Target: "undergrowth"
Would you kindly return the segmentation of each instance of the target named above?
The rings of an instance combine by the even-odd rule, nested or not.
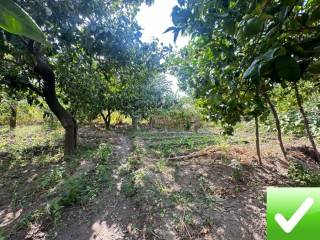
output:
[[[0,151],[4,157],[8,156],[9,161],[1,162],[0,169],[4,174],[0,176],[1,183],[7,190],[7,195],[10,195],[11,202],[10,206],[14,209],[23,209],[23,213],[17,220],[12,230],[17,231],[29,228],[32,224],[40,222],[44,219],[51,219],[52,223],[57,224],[62,215],[64,208],[75,205],[79,205],[84,206],[97,197],[97,196],[102,189],[109,189],[115,182],[112,176],[112,164],[109,159],[112,154],[112,147],[106,143],[98,143],[82,145],[80,144],[76,155],[69,157],[63,157],[62,138],[63,130],[59,128],[50,129],[48,126],[34,125],[36,126],[18,127],[15,131],[11,132],[0,129]],[[82,172],[78,170],[83,160],[92,162],[94,165],[94,169]],[[4,234],[0,233],[0,239]],[[12,181],[12,176],[16,176]]]
[[[291,163],[288,170],[288,175],[289,179],[290,179],[300,186],[319,187],[320,185],[320,171],[312,171],[308,169],[305,168],[301,163],[295,162],[293,163]]]

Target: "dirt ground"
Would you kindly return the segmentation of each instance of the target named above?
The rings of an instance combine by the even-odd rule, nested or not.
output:
[[[286,176],[291,161],[299,161],[313,169],[320,169],[312,158],[312,152],[304,146],[305,140],[292,138],[286,143],[290,162],[283,160],[275,137],[268,134],[262,137],[263,166],[259,166],[255,157],[254,140],[250,131],[241,134],[241,138],[237,137],[222,139],[217,133],[205,131],[195,134],[187,132],[164,132],[151,130],[134,133],[120,132],[108,132],[95,128],[86,128],[80,130],[80,141],[82,145],[106,143],[112,145],[112,154],[108,160],[108,164],[113,183],[104,188],[100,188],[95,197],[85,204],[75,204],[62,209],[60,218],[56,221],[46,214],[41,215],[37,220],[29,219],[27,226],[15,228],[25,212],[30,211],[48,200],[39,193],[35,196],[27,207],[13,205],[12,187],[9,182],[13,179],[19,179],[25,183],[19,185],[20,196],[25,195],[34,188],[33,179],[48,167],[44,165],[33,165],[29,162],[24,167],[8,169],[1,178],[0,217],[0,227],[9,239],[37,239],[84,240],[99,239],[103,240],[120,239],[155,239],[172,240],[176,239],[251,240],[264,240],[266,227],[265,214],[266,188],[270,186],[291,186],[295,184]],[[71,175],[75,175],[79,172],[94,174],[99,163],[97,159],[83,157]],[[2,167],[10,160],[10,153],[1,152],[0,156]],[[64,160],[60,158],[54,163],[58,165]]]

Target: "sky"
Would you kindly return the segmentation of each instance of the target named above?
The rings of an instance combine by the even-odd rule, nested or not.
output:
[[[173,33],[171,32],[163,34],[165,30],[173,25],[171,18],[171,14],[173,7],[177,4],[177,0],[156,0],[154,4],[151,6],[142,5],[139,13],[137,17],[139,23],[142,28],[142,40],[145,42],[149,42],[156,38],[165,45],[169,46],[170,44],[174,47],[178,49],[182,48],[188,43],[189,39],[185,37],[179,36],[175,44],[173,38]],[[173,91],[183,95],[185,95],[179,91],[178,80],[174,76],[167,74],[167,79],[171,81]]]
[[[156,0],[154,4],[149,7],[143,4],[137,17],[139,23],[143,30],[142,40],[146,42],[150,42],[153,38],[157,38],[166,45],[170,44],[175,47],[180,48],[184,46],[188,43],[188,38],[179,36],[177,40],[176,44],[174,44],[173,37],[173,33],[171,32],[163,34],[165,30],[173,25],[171,18],[171,13],[174,6],[178,4],[176,0]]]

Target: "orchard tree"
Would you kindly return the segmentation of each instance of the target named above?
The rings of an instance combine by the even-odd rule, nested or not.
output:
[[[306,81],[310,72],[318,72],[319,67],[318,60],[318,53],[320,36],[319,29],[320,10],[318,1],[313,0],[301,1],[296,0],[288,1],[283,0],[279,1],[267,0],[234,1],[232,0],[206,1],[180,0],[178,6],[174,7],[172,14],[174,26],[167,31],[173,31],[176,38],[180,34],[190,34],[195,40],[202,39],[207,47],[200,54],[217,42],[217,36],[221,36],[217,43],[224,45],[228,43],[231,52],[225,51],[213,56],[221,59],[226,65],[221,71],[232,69],[234,76],[231,80],[225,79],[230,87],[232,81],[246,89],[245,93],[251,95],[255,93],[255,105],[259,108],[265,105],[269,106],[275,118],[281,148],[286,159],[286,152],[282,142],[281,131],[276,109],[269,97],[276,86],[280,85],[285,88],[291,87],[295,90],[297,102],[311,143],[317,154],[317,150],[303,108],[301,95],[298,86],[298,81]],[[214,72],[221,66],[213,65],[207,69],[206,73],[213,72],[213,76],[220,80],[224,80]],[[206,92],[211,91],[215,93],[216,89],[209,87]],[[228,100],[227,105],[233,105],[234,100]],[[246,110],[250,104],[245,101],[244,105]],[[258,109],[260,113],[264,111]]]
[[[126,86],[124,87],[119,96],[119,101],[120,105],[118,110],[124,114],[130,116],[132,120],[132,125],[135,130],[138,126],[138,121],[143,118],[147,118],[155,109],[164,108],[168,108],[173,105],[174,105],[175,101],[174,95],[171,89],[170,83],[166,80],[165,76],[161,75],[157,75],[155,76],[151,76],[141,79],[133,79],[127,82]]]
[[[20,7],[10,0],[5,0],[1,2],[0,19],[0,27],[11,33],[27,37],[36,41],[43,43],[45,43],[45,37],[38,26],[30,16]],[[0,75],[0,84],[7,84],[7,86],[0,86],[1,91],[0,94],[0,103],[5,104],[9,107],[9,124],[10,130],[16,129],[17,113],[17,103],[22,97],[21,91],[21,86],[15,82],[22,82],[18,78],[22,77],[18,69],[7,69],[4,65],[0,65],[1,74]],[[6,47],[3,39],[1,39],[0,44],[0,48],[6,49]],[[2,59],[5,53],[1,53],[1,57]],[[14,62],[13,60],[10,61]]]
[[[191,93],[197,98],[201,100],[202,107],[206,109],[205,114],[211,119],[220,123],[224,126],[226,134],[232,134],[234,125],[243,119],[247,121],[255,119],[256,127],[256,136],[258,159],[261,164],[261,157],[259,141],[259,123],[258,118],[265,111],[265,107],[260,96],[256,91],[254,85],[248,85],[244,79],[239,79],[238,63],[235,59],[242,60],[234,55],[234,50],[236,46],[232,41],[226,41],[222,36],[217,34],[212,41],[208,42],[206,37],[199,37],[195,39],[185,48],[181,50],[179,54],[170,59],[171,73],[177,76],[183,89]]]
[[[90,56],[105,60],[122,53],[122,44],[127,39],[121,34],[127,35],[128,28],[118,28],[116,24],[122,21],[122,27],[129,24],[137,12],[142,1],[120,1],[99,0],[89,1],[52,1],[44,2],[39,0],[31,1],[15,1],[27,12],[23,11],[20,7],[10,0],[5,0],[0,3],[1,18],[0,26],[10,32],[0,31],[0,46],[1,68],[8,69],[18,69],[21,76],[27,73],[32,77],[20,81],[13,79],[15,85],[19,85],[43,98],[51,110],[61,123],[65,130],[65,155],[73,154],[77,144],[77,124],[75,119],[58,100],[56,70],[57,56],[66,53],[82,49]],[[30,14],[40,27],[38,28],[25,12]],[[46,35],[47,40],[41,32],[41,28]],[[64,78],[71,78],[67,73]],[[120,39],[120,42],[115,42],[115,39]],[[135,34],[139,34],[138,30]]]
[[[111,115],[113,111],[117,110],[119,104],[118,97],[121,93],[121,88],[122,84],[117,74],[117,70],[127,66],[124,62],[117,62],[119,63],[109,61],[109,64],[101,64],[98,60],[91,57],[88,57],[84,51],[79,50],[65,55],[61,55],[58,60],[57,78],[59,79],[59,88],[63,90],[62,100],[73,115],[77,117],[80,121],[91,121],[99,116],[101,116],[105,122],[106,129],[109,129],[110,125]],[[72,79],[66,79],[65,77],[66,73],[70,75]],[[72,62],[78,67],[74,68],[68,62]]]
[[[136,35],[140,36],[139,27],[134,20],[132,25],[128,27],[128,21],[121,21],[117,24],[117,28],[130,29],[126,36],[123,34],[114,39],[115,45],[126,39],[117,49],[106,49],[109,47],[104,45],[99,48],[102,54],[107,50],[111,55],[114,51],[114,57],[107,56],[102,58],[96,55],[87,57],[87,52],[80,49],[71,53],[61,55],[58,61],[57,75],[61,88],[65,94],[63,98],[64,102],[69,105],[68,108],[79,120],[92,120],[99,116],[103,118],[107,129],[110,127],[111,115],[113,111],[119,110],[130,116],[134,119],[135,114],[140,116],[144,111],[151,106],[151,98],[155,98],[160,94],[157,92],[150,92],[156,88],[161,92],[160,86],[154,86],[155,83],[160,84],[160,80],[156,82],[151,80],[160,69],[160,62],[161,54],[168,49],[158,49],[158,43],[154,42],[150,44],[142,43]],[[63,78],[67,72],[72,76],[72,80]],[[71,68],[69,62],[73,62],[76,68]]]
[[[164,96],[170,92],[170,87],[164,76],[160,74],[164,69],[164,67],[160,62],[168,53],[171,50],[167,47],[159,48],[157,41],[148,44],[144,43],[139,47],[133,50],[132,54],[133,58],[131,64],[125,67],[118,73],[122,83],[121,92],[118,98],[120,105],[119,110],[126,115],[131,116],[133,128],[136,130],[139,119],[148,116],[153,109],[159,107],[163,104],[165,104],[164,100]]]

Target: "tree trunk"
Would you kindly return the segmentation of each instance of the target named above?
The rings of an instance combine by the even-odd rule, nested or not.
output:
[[[262,165],[262,161],[260,147],[260,143],[259,128],[259,121],[257,116],[255,116],[255,125],[256,133],[255,131],[256,135],[256,147],[258,159],[260,165]]]
[[[137,130],[138,128],[138,118],[139,117],[135,116],[130,117],[132,118],[132,126],[134,130]]]
[[[110,129],[111,121],[111,114],[112,114],[111,110],[108,109],[107,111],[107,115],[105,116],[102,111],[100,114],[101,115],[103,119],[105,124],[105,128],[108,130]]]
[[[77,143],[77,125],[76,121],[69,112],[65,110],[58,100],[56,95],[55,82],[55,75],[49,64],[42,60],[41,57],[36,56],[37,60],[37,64],[35,67],[35,72],[38,73],[43,80],[44,85],[43,88],[43,96],[51,111],[53,112],[60,122],[65,130],[64,155],[70,155],[74,154],[76,149]]]
[[[266,94],[265,93],[265,97],[273,115],[275,120],[277,132],[278,139],[281,150],[285,159],[287,160],[287,153],[284,146],[282,138],[282,134],[281,129],[279,117],[275,107],[271,101],[268,95]]]
[[[15,103],[11,103],[13,104],[10,104],[10,113],[9,124],[10,130],[14,130],[16,128],[17,114],[17,107]]]
[[[303,119],[305,129],[310,142],[315,153],[315,157],[318,162],[320,161],[320,158],[319,153],[310,128],[309,126],[309,122],[304,110],[303,105],[303,101],[302,97],[299,92],[299,89],[296,83],[293,84],[294,87],[297,103],[302,117]]]
[[[106,126],[108,130],[109,128],[110,130],[111,122],[111,114],[112,114],[111,110],[108,109],[107,120]]]

